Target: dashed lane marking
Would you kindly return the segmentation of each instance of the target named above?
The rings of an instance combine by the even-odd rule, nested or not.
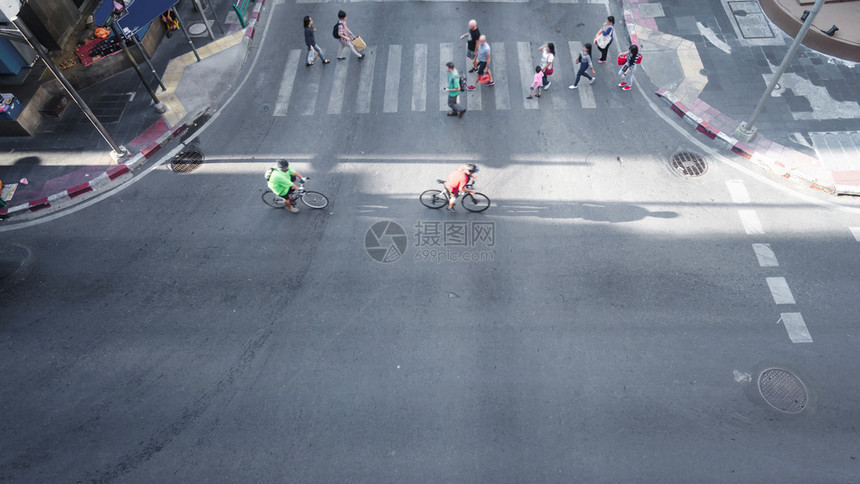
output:
[[[745,231],[748,234],[755,234],[759,235],[765,233],[758,217],[754,210],[737,210]]]
[[[786,329],[790,339],[794,343],[812,343],[813,341],[806,325],[800,313],[781,313],[781,319]]]
[[[746,204],[750,203],[750,197],[748,192],[742,180],[727,180],[726,184],[731,196],[733,202],[737,204]]]
[[[773,297],[775,304],[795,304],[796,302],[784,277],[767,277],[766,281]]]
[[[760,266],[761,267],[777,267],[779,266],[777,258],[769,244],[763,243],[756,243],[752,245]]]

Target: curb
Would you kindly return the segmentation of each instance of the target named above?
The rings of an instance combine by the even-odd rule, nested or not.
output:
[[[75,186],[41,199],[6,208],[0,209],[0,219],[6,219],[36,212],[46,209],[59,209],[63,204],[89,193],[108,188],[116,180],[120,178],[129,178],[133,176],[131,172],[187,129],[189,123],[183,123],[175,127],[171,128],[149,146],[123,163],[109,169],[100,175],[89,181]]]
[[[260,16],[260,12],[262,8],[265,3],[265,0],[261,0],[256,2],[251,13],[251,17],[246,30],[244,38],[250,40],[254,38],[255,28]]]
[[[670,110],[707,137],[718,142],[721,147],[733,153],[750,161],[754,164],[782,177],[831,194],[839,193],[835,185],[823,184],[818,177],[810,174],[800,169],[788,166],[781,161],[763,154],[743,143],[730,135],[708,123],[682,103],[668,90],[658,89],[654,94],[670,106]]]

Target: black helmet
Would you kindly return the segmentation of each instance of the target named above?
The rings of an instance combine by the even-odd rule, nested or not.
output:
[[[289,168],[289,162],[285,159],[279,159],[277,163],[278,168],[282,170],[285,170]]]
[[[469,173],[475,173],[479,171],[478,167],[474,164],[469,164],[466,166]]]

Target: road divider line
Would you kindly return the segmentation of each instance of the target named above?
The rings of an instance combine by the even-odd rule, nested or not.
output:
[[[801,313],[781,313],[781,317],[780,319],[785,327],[789,337],[793,343],[812,343],[813,340],[803,319]]]
[[[765,233],[758,217],[754,210],[738,210],[738,213],[746,233],[753,235],[753,234],[758,235]]]
[[[737,204],[747,204],[751,202],[750,197],[748,192],[742,180],[727,180],[726,184],[731,196],[733,202]]]
[[[779,267],[778,261],[770,245],[765,243],[754,243],[752,245],[760,267]]]
[[[797,304],[784,277],[767,277],[766,281],[773,297],[775,304],[779,305],[784,304]]]
[[[273,112],[273,116],[285,116],[287,112],[296,74],[299,64],[299,60],[301,53],[301,49],[294,49],[289,52],[275,105]]]

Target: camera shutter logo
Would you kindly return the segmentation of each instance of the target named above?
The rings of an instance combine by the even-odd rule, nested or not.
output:
[[[397,261],[402,257],[407,246],[407,236],[403,228],[397,223],[390,221],[381,221],[374,224],[367,230],[365,240],[365,247],[369,255],[375,260],[382,263],[388,263]]]

